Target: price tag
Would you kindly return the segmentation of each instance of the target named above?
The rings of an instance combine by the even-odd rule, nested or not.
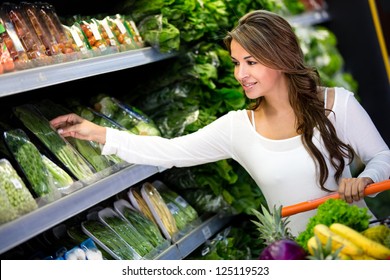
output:
[[[202,227],[202,232],[206,240],[210,238],[212,234],[211,235],[211,231],[209,227],[207,226],[203,228]]]

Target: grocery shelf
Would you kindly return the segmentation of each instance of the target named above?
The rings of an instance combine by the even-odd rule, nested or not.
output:
[[[0,97],[14,94],[58,84],[93,76],[134,67],[174,57],[176,53],[161,53],[150,47],[146,47],[138,50],[131,50],[88,58],[74,61],[64,62],[47,66],[43,66],[7,73],[0,75]]]
[[[159,167],[141,165],[128,165],[121,170],[102,179],[83,187],[78,190],[59,199],[51,203],[42,206],[37,209],[14,220],[0,226],[0,254],[22,243],[83,211],[106,199],[155,174],[159,172]]]
[[[214,235],[219,232],[231,222],[233,216],[229,216],[222,214],[217,214],[210,217],[203,222],[198,226],[186,234],[172,245],[156,257],[155,259],[164,260],[174,260],[183,259],[186,257],[197,248],[203,244],[208,240]]]

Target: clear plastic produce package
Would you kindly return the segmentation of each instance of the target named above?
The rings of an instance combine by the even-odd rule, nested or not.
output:
[[[5,208],[0,211],[0,223],[4,223],[17,218],[34,210],[38,208],[38,206],[35,200],[30,192],[16,171],[11,164],[7,159],[0,159],[0,195],[2,196],[1,200],[5,203],[0,206],[2,208],[8,206],[10,207],[7,209]]]

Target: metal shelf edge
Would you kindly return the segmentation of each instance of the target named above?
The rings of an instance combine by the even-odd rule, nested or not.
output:
[[[33,211],[5,224],[0,226],[0,254],[26,241],[50,228],[91,207],[97,203],[104,200],[133,185],[159,172],[157,167],[140,165],[131,165],[116,173],[96,182],[86,186],[49,204],[43,206]]]
[[[176,53],[160,53],[150,47],[148,47],[138,50],[131,50],[113,54],[105,55],[79,60],[38,67],[4,74],[0,75],[0,82],[1,86],[0,93],[0,98],[6,96],[53,85],[81,79],[92,76],[102,74],[134,67],[174,57]]]

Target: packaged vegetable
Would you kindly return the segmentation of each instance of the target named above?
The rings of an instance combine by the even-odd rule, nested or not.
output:
[[[83,185],[77,182],[75,182],[69,174],[46,156],[47,155],[42,155],[42,158],[45,165],[48,170],[51,174],[53,178],[54,184],[56,187],[63,195],[68,194],[82,187]]]
[[[70,137],[66,139],[94,168],[96,171],[100,171],[105,170],[113,165],[114,163],[110,161],[107,157],[101,154],[101,149],[97,142],[89,141]],[[36,103],[35,105],[44,116],[48,119],[52,119],[58,116],[71,113],[73,112],[59,104],[46,99]]]
[[[155,218],[150,209],[146,203],[140,192],[139,188],[135,187],[131,187],[128,192],[128,196],[130,201],[134,208],[144,215],[158,226],[157,222]]]
[[[109,96],[98,97],[99,101],[94,104],[95,109],[99,112],[114,120],[114,121],[118,123],[132,133],[139,135],[159,136],[161,134],[157,127],[154,123],[152,119],[147,116],[140,110],[132,106],[126,104],[113,97]]]
[[[0,187],[0,225],[15,219],[19,217],[19,215],[17,209],[13,206],[12,205],[7,195],[6,190],[2,187]]]
[[[90,48],[91,49],[96,52],[101,54],[102,55],[114,53],[118,51],[118,49],[116,48],[112,48],[108,45],[106,40],[104,39],[102,35],[104,31],[102,30],[102,26],[100,26],[96,20],[92,20],[86,21],[87,20],[82,20],[82,21],[75,23],[75,24],[79,26]]]
[[[162,235],[160,230],[157,225],[143,214],[133,208],[129,202],[123,199],[121,199],[114,202],[114,208],[117,213],[124,218],[138,230],[142,235],[146,237],[151,244],[155,247],[160,246],[166,242],[166,239]]]
[[[38,206],[32,195],[26,186],[9,161],[5,159],[0,159],[0,189],[4,195],[4,192],[8,199],[10,206],[15,209],[17,216],[15,216],[15,212],[11,211],[11,212],[6,211],[6,212],[1,211],[1,220],[4,222],[8,220],[16,218],[32,211],[38,208]]]
[[[5,30],[2,33],[0,30],[0,35],[1,39],[5,45],[13,61],[13,65],[16,70],[20,70],[29,68],[33,67],[33,64],[28,57],[26,52],[19,38],[16,33],[15,28],[13,24],[9,18],[5,13],[2,7],[0,7],[0,24],[2,24]],[[9,70],[4,70],[5,72],[10,71],[12,67],[9,67]]]
[[[75,51],[79,54],[81,58],[89,58],[94,56],[94,52],[90,49],[86,41],[85,40],[79,25],[73,24],[72,26],[62,25],[63,28],[66,34],[69,39],[72,46]]]
[[[15,32],[23,46],[29,59],[32,60],[34,66],[50,65],[52,61],[46,53],[46,48],[39,40],[27,21],[22,9],[20,5],[13,3],[5,2],[2,6],[8,18],[12,23],[15,29]]]
[[[90,178],[94,175],[95,171],[91,165],[62,137],[52,128],[49,121],[31,104],[25,104],[14,107],[14,113],[19,120],[25,125],[27,129],[37,137],[46,147],[72,174],[76,178],[80,180]]]
[[[168,22],[167,18],[161,14],[145,17],[139,24],[139,31],[144,41],[158,51],[162,53],[168,53],[178,51],[180,47],[180,31],[173,25]]]
[[[99,221],[91,219],[82,222],[81,226],[84,233],[93,239],[96,244],[98,245],[108,253],[115,259],[124,260],[137,260],[142,258],[137,253],[110,228]]]
[[[5,43],[4,38],[8,38],[8,35],[0,19],[0,68],[1,66],[0,75],[4,72],[12,72],[15,68],[14,62],[12,58],[9,50],[8,50],[6,42]]]
[[[124,51],[128,50],[137,49],[141,47],[140,43],[136,42],[141,40],[138,37],[134,38],[134,37],[127,26],[127,23],[122,15],[118,14],[114,15],[116,16],[107,16],[104,20],[106,21],[107,25],[115,36],[120,47],[120,51]]]
[[[13,155],[16,161],[25,175],[32,189],[36,195],[38,197],[45,202],[51,202],[57,200],[62,196],[54,184],[53,178],[43,161],[41,153],[38,149],[30,140],[26,134],[22,129],[15,129],[13,130],[9,130],[4,133],[4,139],[9,149]]]
[[[119,42],[118,42],[116,37],[112,31],[106,19],[107,18],[105,18],[101,20],[97,19],[93,19],[90,21],[94,22],[99,29],[102,37],[108,47],[111,47],[113,52],[119,52]]]
[[[46,25],[48,34],[54,38],[56,42],[57,46],[62,53],[66,55],[66,59],[67,61],[71,60],[78,59],[78,56],[75,49],[71,39],[67,35],[61,22],[53,6],[48,3],[37,2],[33,4],[35,4],[37,12],[42,22]]]
[[[141,190],[141,194],[146,203],[153,215],[157,223],[164,235],[168,240],[175,240],[179,231],[174,217],[170,211],[168,207],[161,196],[157,190],[152,184],[148,183],[143,183]]]
[[[179,230],[183,229],[199,218],[198,214],[194,208],[181,196],[177,193],[168,188],[163,182],[159,181],[154,181],[152,184],[158,191],[166,203],[171,212],[174,216],[178,226]]]
[[[153,251],[153,245],[147,240],[146,236],[142,235],[138,231],[134,226],[112,209],[107,207],[98,212],[98,216],[100,220],[120,236],[136,253],[142,257],[144,257]]]
[[[29,27],[31,31],[35,31],[36,36],[42,45],[45,49],[45,54],[54,58],[53,62],[59,63],[64,61],[64,57],[57,41],[53,34],[48,29],[46,23],[40,15],[38,9],[37,5],[35,3],[27,2],[21,2],[21,8],[23,15],[26,20],[26,22]]]

